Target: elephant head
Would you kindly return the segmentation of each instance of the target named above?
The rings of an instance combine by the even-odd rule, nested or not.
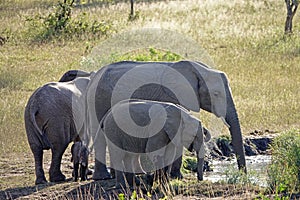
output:
[[[179,106],[181,111],[180,113],[175,109],[171,107],[171,110],[169,107],[168,112],[169,116],[165,126],[165,130],[170,139],[175,146],[178,147],[176,150],[182,152],[180,148],[185,147],[191,151],[194,150],[197,152],[197,172],[198,180],[203,180],[203,168],[205,152],[204,147],[204,141],[209,141],[211,137],[209,131],[203,128],[201,122],[193,116],[189,114],[187,110]],[[174,122],[180,118],[180,127],[174,126]]]
[[[224,123],[229,129],[232,138],[232,142],[233,148],[237,157],[238,167],[246,172],[246,168],[245,153],[243,143],[241,130],[238,116],[233,99],[230,87],[226,75],[222,72],[208,67],[201,63],[186,61],[182,61],[184,62],[179,62],[175,68],[187,77],[195,92],[198,99],[198,105],[193,105],[189,104],[183,106],[194,111],[198,112],[200,108],[205,110],[216,115],[217,117],[221,118]]]

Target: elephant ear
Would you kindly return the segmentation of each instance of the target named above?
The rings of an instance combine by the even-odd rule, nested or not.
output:
[[[91,73],[80,70],[70,70],[65,73],[64,74],[60,79],[59,82],[66,82],[71,81],[78,77],[88,77],[91,75],[89,74]]]
[[[182,135],[182,145],[187,148],[189,148],[191,144],[192,144],[196,137],[199,129],[201,125],[201,123],[199,123],[199,120],[190,114],[186,112],[183,112],[182,115],[183,126]]]
[[[166,122],[164,126],[164,130],[173,144],[175,144],[177,147],[182,145],[181,134],[183,128],[182,125],[181,113],[179,109],[176,107],[171,105],[166,108],[167,112],[167,118]]]

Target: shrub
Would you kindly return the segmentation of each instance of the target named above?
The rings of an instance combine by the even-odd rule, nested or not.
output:
[[[114,62],[122,60],[142,61],[177,61],[181,59],[182,58],[180,55],[173,53],[169,51],[162,50],[151,47],[147,49],[141,49],[131,52],[129,52],[123,55],[112,55],[112,58]]]
[[[84,35],[83,39],[92,36],[106,35],[111,29],[111,25],[109,23],[101,21],[89,21],[86,12],[80,13],[75,19],[72,14],[73,6],[73,1],[69,2],[70,1],[66,0],[62,3],[60,2],[56,5],[52,7],[52,11],[48,15],[44,16],[42,14],[38,14],[32,17],[27,17],[26,20],[28,22],[29,26],[27,33],[27,35],[31,40],[40,42],[50,40],[56,38],[62,38],[66,39],[75,37],[80,38]]]
[[[193,157],[191,157],[183,156],[183,162],[182,166],[184,170],[183,171],[185,174],[186,172],[186,170],[193,171],[193,172],[197,172],[197,158]]]
[[[285,192],[289,193],[300,192],[300,134],[300,130],[291,130],[281,134],[281,135],[274,139],[271,146],[272,152],[272,160],[269,166],[268,171],[269,180],[268,181],[270,188],[277,193]]]

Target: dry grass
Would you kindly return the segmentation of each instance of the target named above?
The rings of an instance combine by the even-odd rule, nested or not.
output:
[[[86,11],[89,20],[96,19],[111,22],[113,26],[113,31],[118,32],[144,27],[157,27],[169,29],[192,38],[207,51],[214,63],[214,67],[226,72],[230,80],[233,93],[241,120],[242,129],[245,134],[256,129],[267,129],[279,131],[299,127],[299,86],[300,82],[299,51],[299,27],[297,23],[299,16],[295,17],[294,37],[283,38],[283,25],[285,12],[284,3],[276,1],[246,1],[238,0],[229,2],[219,1],[204,1],[200,4],[194,0],[187,1],[162,1],[137,3],[136,8],[140,13],[138,19],[132,22],[128,21],[129,6],[125,2],[107,6],[101,6],[97,3],[72,10],[75,16]],[[92,48],[106,38],[79,40],[74,39],[70,40],[63,39],[42,44],[34,44],[30,42],[27,33],[28,25],[25,21],[27,16],[33,16],[38,13],[45,14],[50,12],[52,1],[47,1],[43,3],[36,1],[10,1],[2,4],[6,9],[1,9],[0,35],[10,37],[7,43],[1,47],[0,67],[1,107],[1,116],[0,127],[2,148],[1,152],[27,148],[25,138],[22,115],[26,102],[32,91],[46,82],[58,80],[62,73],[69,69],[79,68],[82,57],[88,55]],[[209,114],[204,121],[212,121]],[[17,149],[13,144],[17,142],[19,144]],[[227,132],[222,126],[221,132]],[[214,128],[208,123],[208,127]]]

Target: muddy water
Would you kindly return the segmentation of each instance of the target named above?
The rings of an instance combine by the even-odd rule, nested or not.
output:
[[[246,160],[248,172],[251,182],[263,187],[267,186],[267,167],[269,163],[270,165],[271,160],[271,156],[269,155],[258,155],[256,156],[246,156]],[[226,181],[226,173],[227,175],[229,170],[230,171],[237,170],[237,166],[235,158],[230,160],[216,161],[212,162],[213,171],[211,172],[205,172],[204,175],[204,180],[209,180],[213,182],[223,181],[222,180]]]

